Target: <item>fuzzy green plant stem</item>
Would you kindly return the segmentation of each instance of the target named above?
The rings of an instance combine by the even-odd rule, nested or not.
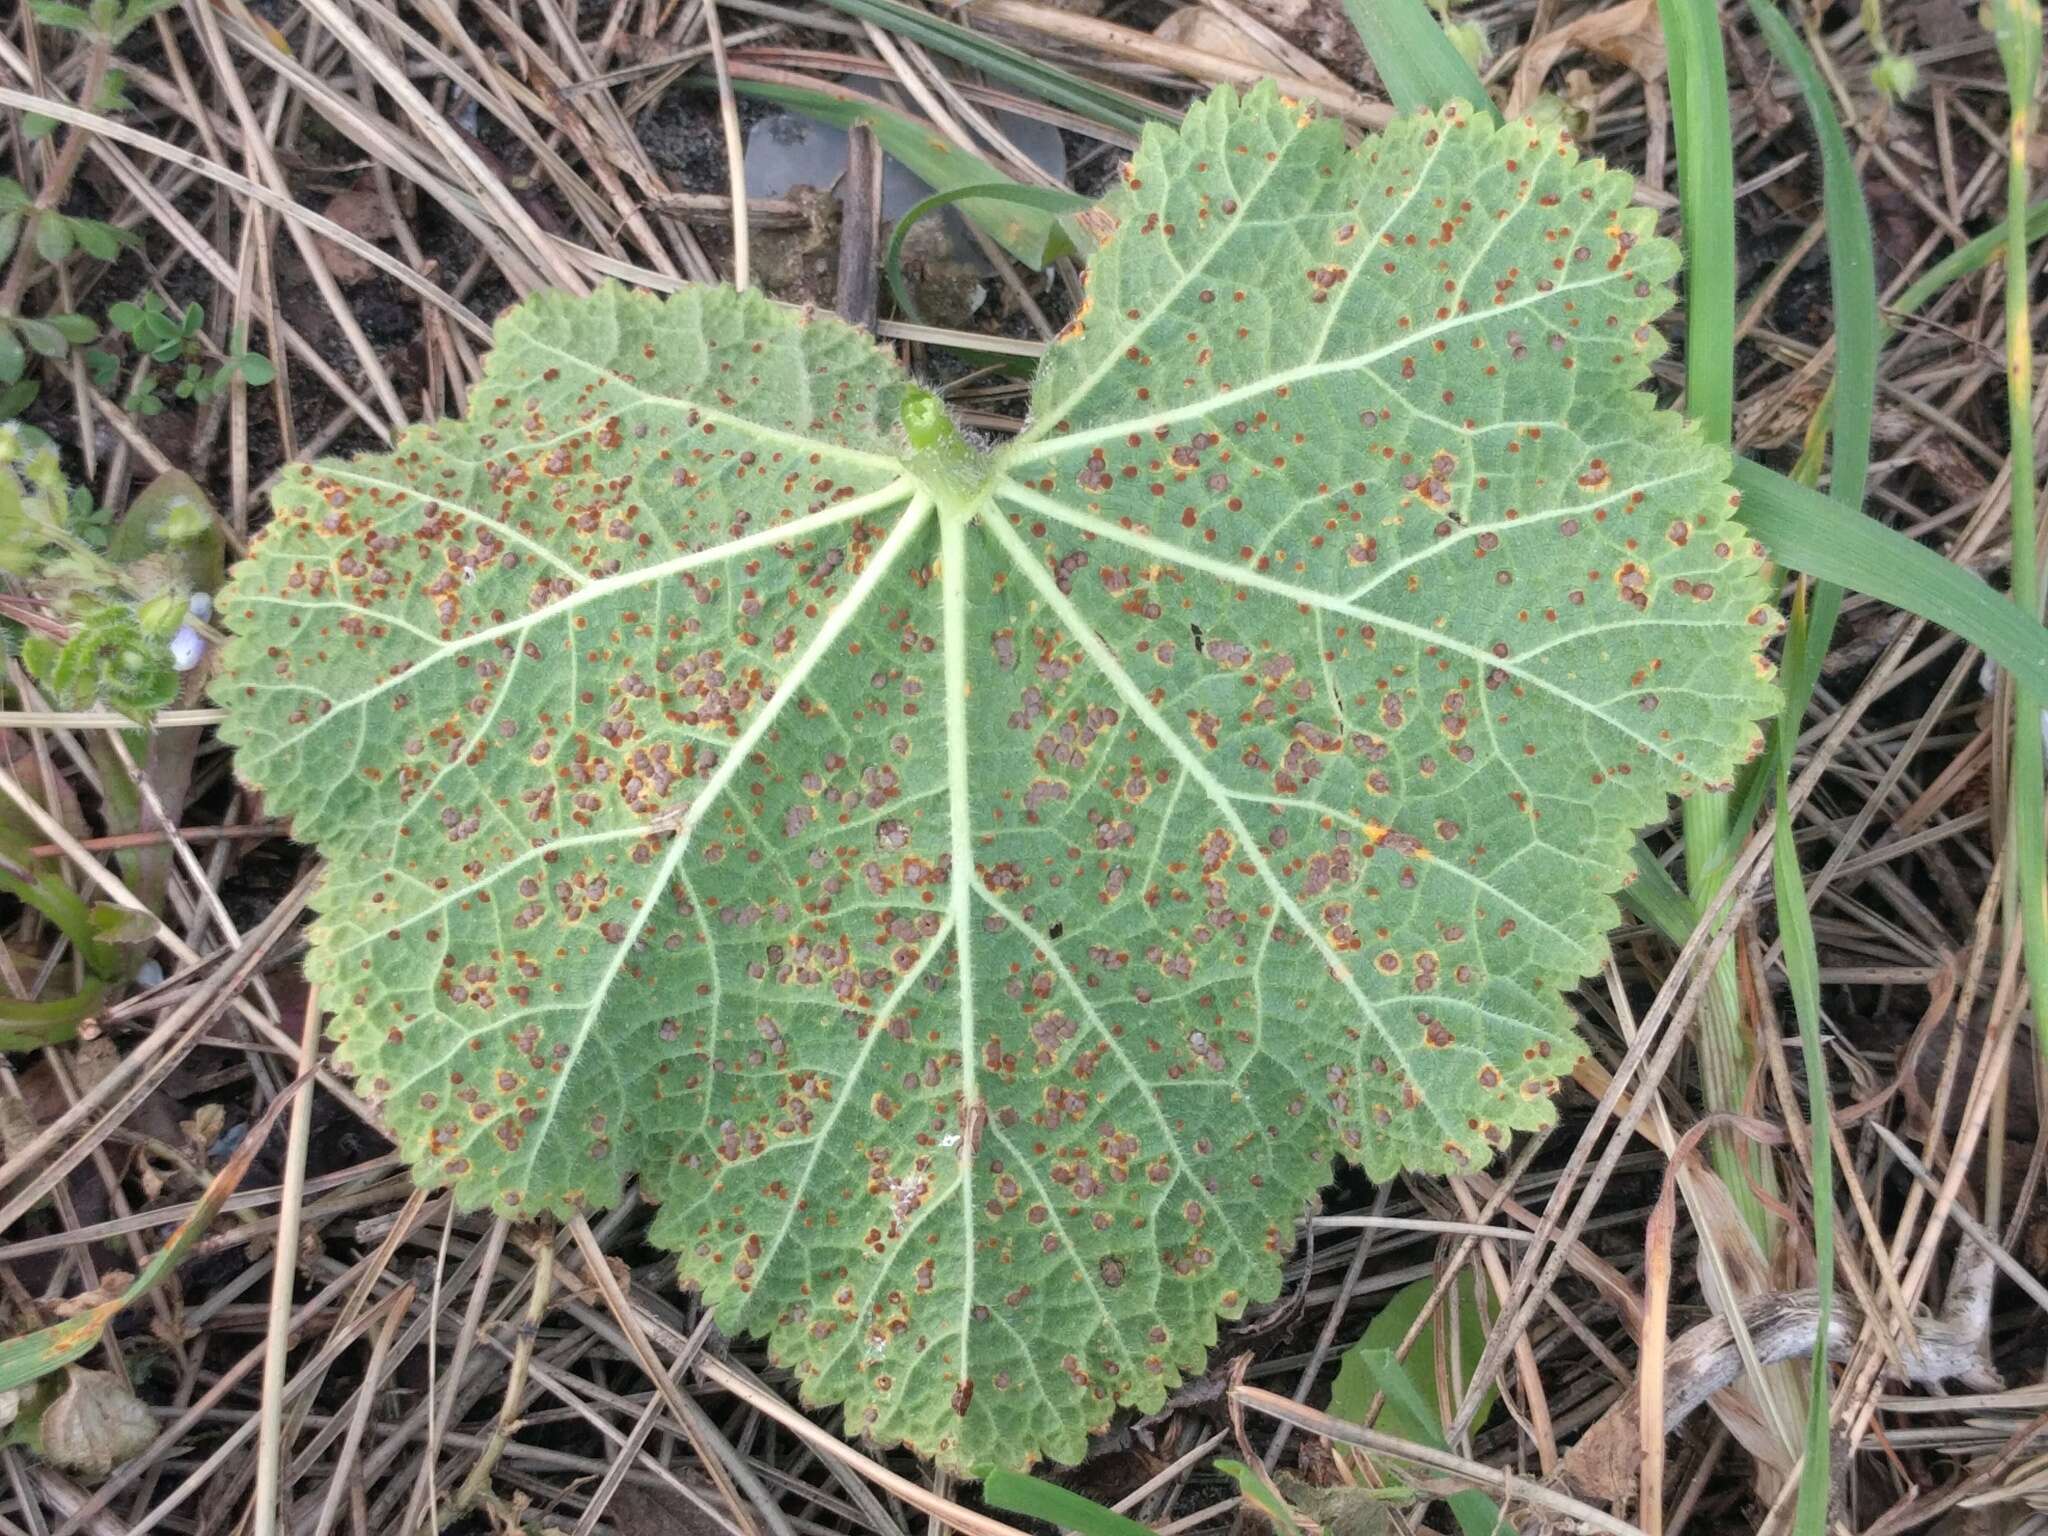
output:
[[[1732,440],[1733,354],[1735,280],[1732,148],[1727,125],[1727,79],[1717,11],[1711,0],[1659,0],[1659,11],[1671,56],[1670,84],[1679,149],[1677,166],[1686,254],[1686,409],[1710,439],[1727,446]],[[1741,1111],[1756,1061],[1741,1002],[1735,955],[1731,947],[1716,967],[1697,1014],[1696,1045],[1704,1104],[1709,1111]],[[1698,794],[1685,800],[1681,812],[1688,883],[1696,907],[1705,911],[1729,873],[1742,836],[1729,795]],[[1731,1134],[1716,1133],[1708,1141],[1712,1162],[1762,1249],[1768,1253],[1774,1224],[1766,1200],[1777,1195],[1774,1166],[1767,1154]]]
[[[2016,678],[2009,822],[2017,903],[2007,894],[2007,922],[2018,916],[2038,1047],[2048,1054],[2048,857],[2044,857],[2043,757],[2042,714],[2048,698]],[[2026,245],[2009,239],[2004,259],[2010,457],[2011,597],[2032,617],[2041,612],[2040,543],[2032,419],[2032,354]],[[2007,82],[2010,113],[2008,148],[2007,225],[2014,232],[2024,227],[2029,187],[2027,152],[2037,118],[2036,94],[2041,74],[2043,13],[2039,0],[1993,0],[1989,15]]]

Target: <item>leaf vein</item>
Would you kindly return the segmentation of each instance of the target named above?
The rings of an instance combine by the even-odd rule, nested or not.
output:
[[[1156,739],[1176,758],[1235,831],[1237,843],[1253,861],[1276,902],[1284,908],[1295,928],[1321,953],[1331,973],[1386,1044],[1387,1050],[1409,1065],[1411,1052],[1387,1026],[1378,1008],[1358,986],[1347,964],[1328,947],[1254,840],[1225,790],[1159,716],[1069,598],[1051,581],[1027,547],[1001,516],[990,516],[985,523],[1010,554],[1013,561],[1104,676]],[[1432,1098],[1423,1103],[1450,1139],[1456,1140],[1463,1128],[1453,1126]]]

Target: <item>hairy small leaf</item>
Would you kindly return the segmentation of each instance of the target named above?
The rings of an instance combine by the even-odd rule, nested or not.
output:
[[[662,1208],[653,1229],[729,1331],[764,1334],[814,1402],[846,1404],[850,1426],[964,1468],[1076,1457],[1117,1406],[1155,1409],[1216,1338],[1217,1320],[1275,1295],[1297,1221],[1341,1155],[1375,1173],[1479,1167],[1515,1128],[1538,1126],[1578,1049],[1562,992],[1599,964],[1635,829],[1665,815],[1668,794],[1728,779],[1776,697],[1760,648],[1776,628],[1754,546],[1731,525],[1726,457],[1641,393],[1677,258],[1621,175],[1584,160],[1555,128],[1422,115],[1360,144],[1265,90],[1217,97],[1145,141],[1105,209],[1085,307],[1041,366],[1027,430],[982,453],[860,333],[746,294],[539,296],[506,317],[466,420],[412,429],[390,453],[294,470],[275,495],[277,516],[222,595],[225,727],[243,771],[330,861],[310,962],[338,1047],[425,1178],[509,1215],[601,1207],[634,1175]]]

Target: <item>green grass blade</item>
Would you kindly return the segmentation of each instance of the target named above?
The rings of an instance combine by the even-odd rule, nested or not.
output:
[[[1796,740],[1798,718],[1789,697],[1773,759],[1780,812],[1773,833],[1773,876],[1785,970],[1790,984],[1808,1088],[1818,1337],[1826,1338],[1833,1297],[1834,1207],[1828,1076],[1820,1039],[1819,965],[1815,935],[1797,850],[1795,822],[1789,811],[1791,743]],[[1826,1349],[1813,1351],[1803,1459],[1793,1527],[1794,1536],[1826,1536],[1832,1488],[1830,1476],[1831,1436],[1830,1380]],[[1803,615],[1796,615],[1787,655],[1787,670],[1816,634]]]
[[[1392,1349],[1353,1350],[1346,1360],[1355,1360],[1376,1389],[1387,1397],[1382,1415],[1381,1429],[1436,1451],[1449,1450],[1435,1409],[1424,1399],[1402,1363],[1396,1360]],[[1469,1490],[1447,1495],[1445,1500],[1464,1536],[1492,1536],[1504,1526],[1499,1507],[1485,1494]],[[1396,1459],[1393,1470],[1400,1470]]]
[[[2044,742],[2040,723],[2048,706],[2048,690],[2018,672],[2009,795],[2014,881],[2019,893],[2018,914],[2038,1048],[2048,1057],[2048,1033],[2041,1024],[2048,1016],[2048,826],[2044,826]],[[2032,409],[2033,358],[2030,325],[2030,274],[2018,251],[2008,246],[2005,258],[2005,303],[2012,543],[2010,591],[2014,610],[2032,620],[2041,612],[2039,528]],[[2007,83],[2009,108],[2007,224],[2016,227],[2024,223],[2043,51],[2043,15],[2040,0],[1992,0],[1987,9]],[[2006,900],[2006,917],[2010,923],[2012,902]]]
[[[1147,1527],[1060,1486],[1004,1469],[990,1472],[983,1485],[984,1500],[994,1508],[1043,1520],[1088,1536],[1155,1536]]]
[[[1462,1397],[1482,1354],[1487,1328],[1478,1306],[1477,1280],[1469,1269],[1460,1274],[1437,1314],[1423,1325],[1400,1368],[1405,1374],[1406,1393],[1391,1393],[1376,1374],[1375,1355],[1392,1359],[1435,1291],[1435,1277],[1425,1277],[1401,1288],[1373,1316],[1359,1340],[1347,1349],[1331,1389],[1329,1412],[1354,1423],[1367,1423],[1366,1412],[1376,1396],[1386,1396],[1375,1426],[1402,1439],[1423,1440],[1441,1449],[1442,1425],[1436,1409],[1413,1410],[1411,1403],[1433,1402],[1437,1394],[1438,1346],[1443,1318],[1455,1307],[1459,1352],[1453,1364],[1453,1398]],[[1484,1425],[1498,1394],[1489,1387],[1473,1415],[1473,1425]]]
[[[1405,113],[1438,107],[1453,100],[1463,100],[1489,112],[1497,123],[1499,118],[1474,70],[1445,35],[1424,0],[1345,0],[1345,9],[1397,109]]]
[[[2048,628],[1978,578],[1903,535],[1753,462],[1737,459],[1731,479],[1743,498],[1739,517],[1779,563],[1863,593],[1947,628],[1989,655],[2024,687],[2048,694]]]
[[[1832,458],[1836,481],[1846,481],[1853,494],[1837,493],[1837,500],[1859,500],[1869,461],[1868,422],[1874,410],[1876,360],[1883,338],[1878,304],[1872,231],[1856,164],[1823,79],[1799,33],[1770,0],[1749,0],[1750,9],[1774,58],[1794,77],[1822,155],[1823,204],[1829,253],[1832,316],[1838,356],[1829,399],[1837,440]]]
[[[1952,283],[1989,265],[2003,256],[2010,221],[2002,221],[1949,254],[1906,289],[1891,307],[1901,317],[1916,313],[1931,298]],[[2023,243],[2030,246],[2048,234],[2048,198],[2028,207],[2023,222]]]
[[[1280,1536],[1307,1536],[1290,1509],[1269,1486],[1262,1471],[1231,1458],[1216,1458],[1215,1468],[1236,1480],[1244,1498],[1255,1506],[1266,1516]]]
[[[1405,1359],[1397,1359],[1397,1350],[1436,1289],[1434,1278],[1423,1278],[1402,1288],[1374,1315],[1361,1338],[1346,1351],[1330,1395],[1330,1413],[1361,1424],[1375,1396],[1383,1399],[1375,1427],[1388,1434],[1438,1450],[1449,1450],[1436,1404],[1439,1342],[1451,1368],[1452,1399],[1462,1396],[1483,1351],[1487,1329],[1478,1308],[1478,1282],[1472,1269],[1459,1274],[1440,1312],[1423,1326]],[[1487,1495],[1470,1490],[1446,1496],[1446,1500],[1464,1536],[1488,1536],[1502,1525],[1500,1509]],[[1498,1396],[1491,1388],[1482,1397],[1472,1422],[1483,1425]],[[1451,1352],[1443,1320],[1454,1309],[1457,1315],[1457,1351]],[[1399,1467],[1380,1461],[1383,1476],[1407,1478]]]
[[[2003,258],[2009,224],[2003,219],[1945,257],[1908,288],[1888,308],[1900,319],[1916,313],[1943,289]],[[1647,847],[1637,846],[1635,858],[1639,880],[1621,894],[1622,901],[1680,946],[1689,938],[1696,923],[1689,902],[1682,911],[1671,903],[1673,893],[1684,899],[1676,883]],[[1770,775],[1767,771],[1754,775],[1733,818],[1733,825],[1750,825]],[[2023,223],[2024,243],[2029,246],[2048,236],[2048,198],[2029,206]],[[1770,471],[1758,469],[1759,476],[1768,476]]]
[[[1702,422],[1711,440],[1725,444],[1731,440],[1736,269],[1732,149],[1725,61],[1720,40],[1718,11],[1712,0],[1659,0],[1658,7],[1664,30],[1678,154],[1677,167],[1685,265],[1686,412]]]
[[[1642,919],[1656,928],[1676,946],[1683,947],[1697,924],[1697,913],[1683,891],[1648,846],[1638,840],[1633,852],[1634,880],[1619,893],[1619,899]]]
[[[1797,81],[1821,152],[1831,294],[1837,353],[1832,392],[1834,439],[1829,493],[1844,506],[1861,507],[1867,478],[1878,356],[1881,345],[1872,233],[1855,163],[1814,61],[1787,19],[1766,0],[1749,0],[1751,10],[1774,57]],[[1840,588],[1826,583],[1814,593],[1809,642],[1796,669],[1788,662],[1783,673],[1787,693],[1789,730],[1795,736],[1830,642],[1841,599]]]
[[[970,65],[995,79],[1134,137],[1146,121],[1170,121],[1170,115],[1156,105],[1089,82],[1041,60],[1022,50],[894,0],[823,0],[831,8],[866,21],[927,48]]]
[[[1833,1209],[1832,1147],[1827,1135],[1830,1093],[1820,1041],[1818,960],[1810,909],[1797,850],[1796,827],[1790,804],[1790,769],[1808,693],[1789,688],[1762,773],[1755,776],[1751,792],[1768,776],[1781,810],[1773,829],[1772,876],[1779,913],[1784,967],[1790,982],[1809,1094],[1809,1164],[1812,1175],[1818,1328],[1824,1338],[1833,1303]],[[1827,1536],[1830,1489],[1831,1434],[1830,1381],[1824,1350],[1815,1352],[1808,1384],[1799,1490],[1795,1507],[1793,1536]],[[1794,594],[1782,669],[1789,678],[1817,677],[1818,663],[1812,654],[1819,634],[1808,614],[1804,584]],[[1817,478],[1829,404],[1824,400],[1809,427],[1808,444],[1792,474],[1793,482],[1809,489]],[[1813,585],[1839,602],[1840,586],[1819,581]]]
[[[1657,0],[1668,56],[1668,77],[1677,146],[1677,177],[1684,253],[1686,413],[1697,419],[1711,442],[1731,443],[1735,306],[1734,182],[1725,65],[1716,0]],[[1731,951],[1714,968],[1695,1031],[1703,1097],[1709,1111],[1738,1110],[1742,1103],[1755,1061]],[[1703,910],[1729,873],[1740,836],[1728,797],[1695,794],[1680,807],[1686,875],[1693,900]],[[1768,1249],[1774,1235],[1764,1197],[1777,1195],[1769,1158],[1732,1135],[1717,1132],[1708,1143],[1713,1164],[1759,1244]]]
[[[309,1073],[278,1094],[208,1185],[197,1205],[163,1248],[144,1265],[120,1295],[45,1328],[0,1341],[0,1392],[15,1389],[86,1356],[95,1347],[121,1312],[153,1290],[183,1260],[225,1206],[252,1165],[280,1114],[313,1081]]]
[[[1816,65],[1791,23],[1767,0],[1750,0],[1750,8],[1775,59],[1795,78],[1820,150],[1837,361],[1831,388],[1833,440],[1829,499],[1852,514],[1860,514],[1868,475],[1878,356],[1882,343],[1871,228],[1854,160]],[[1825,1338],[1833,1297],[1834,1207],[1828,1076],[1820,1041],[1819,964],[1812,920],[1797,850],[1795,821],[1788,809],[1791,762],[1803,720],[1840,611],[1844,589],[1832,580],[1815,583],[1810,613],[1796,603],[1781,673],[1786,699],[1768,759],[1781,809],[1773,834],[1773,874],[1785,968],[1791,988],[1809,1093],[1810,1147],[1818,1328]],[[1831,1491],[1831,1383],[1825,1350],[1814,1351],[1807,1399],[1802,1470],[1793,1523],[1793,1536],[1826,1536]]]
[[[909,231],[923,218],[947,205],[972,199],[1000,204],[1010,203],[1060,218],[1093,206],[1093,200],[1078,194],[1050,188],[1027,187],[1011,182],[973,183],[934,193],[915,204],[896,221],[884,256],[884,275],[900,310],[912,319],[923,323],[902,271],[901,250]],[[1081,242],[1074,227],[1062,225],[1068,241],[1078,247]]]
[[[1075,248],[1056,217],[1015,196],[1027,190],[982,159],[945,140],[927,123],[845,88],[735,74],[734,87],[743,94],[774,102],[842,130],[856,122],[867,122],[884,148],[926,183],[942,193],[973,185],[999,185],[1011,190],[1001,202],[985,196],[962,201],[962,213],[1029,269],[1036,270]]]

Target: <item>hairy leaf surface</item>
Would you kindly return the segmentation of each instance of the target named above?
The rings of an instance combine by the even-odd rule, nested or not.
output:
[[[1621,175],[1584,160],[1552,129],[1424,115],[1346,152],[1341,130],[1266,92],[1215,98],[1145,142],[1106,208],[1118,230],[1090,262],[1088,303],[1042,365],[1027,431],[983,454],[857,332],[725,290],[535,298],[507,317],[466,420],[413,429],[391,453],[297,470],[219,607],[235,628],[220,689],[242,770],[330,861],[311,963],[338,1047],[426,1178],[511,1215],[601,1207],[634,1175],[662,1207],[654,1230],[730,1332],[764,1333],[814,1401],[846,1404],[851,1426],[964,1467],[1075,1457],[1116,1406],[1157,1407],[1234,1314],[1277,1293],[1281,1261],[1337,1154],[1375,1174],[1482,1166],[1515,1129],[1540,1125],[1578,1049],[1561,992],[1599,964],[1634,830],[1744,758],[1775,695],[1760,649],[1775,627],[1754,547],[1730,524],[1726,458],[1641,392],[1677,258]]]

